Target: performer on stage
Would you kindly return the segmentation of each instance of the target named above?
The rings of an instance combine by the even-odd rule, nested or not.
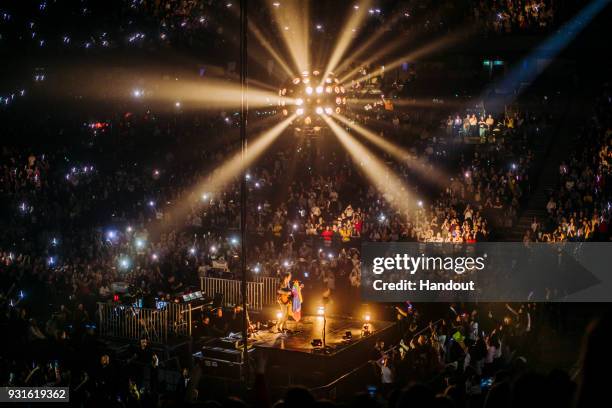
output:
[[[278,296],[277,300],[280,308],[280,316],[277,323],[277,331],[282,332],[287,329],[286,326],[287,321],[292,309],[292,301],[291,297],[292,293],[291,280],[291,273],[287,272],[282,278],[280,287],[277,292]]]
[[[295,321],[298,322],[301,320],[301,306],[303,301],[302,292],[301,290],[303,286],[297,279],[294,279],[291,291],[292,291],[292,316]]]

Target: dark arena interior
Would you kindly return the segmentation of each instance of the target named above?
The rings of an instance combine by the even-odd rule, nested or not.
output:
[[[612,195],[612,8],[609,0],[0,0],[0,208],[0,337],[0,405],[93,407],[195,407],[584,408],[609,406],[612,281],[610,276]]]

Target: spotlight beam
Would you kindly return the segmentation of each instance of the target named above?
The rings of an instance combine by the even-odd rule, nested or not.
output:
[[[350,62],[367,50],[370,45],[375,43],[388,29],[389,27],[393,27],[398,20],[404,16],[404,11],[396,12],[395,13],[390,21],[382,27],[373,35],[357,50],[351,55],[352,58],[343,62],[340,67],[336,69],[336,73],[340,74]],[[368,58],[359,65],[363,66],[368,65],[373,63],[390,53],[395,51],[400,46],[405,45],[405,38],[399,37],[387,44],[381,49],[368,57]],[[340,80],[343,83],[359,72],[360,67],[358,66],[343,76]]]
[[[270,43],[265,37],[259,28],[249,19],[248,25],[249,29],[264,48],[273,58],[279,65],[287,75],[290,79],[293,76],[295,71],[291,69],[285,61],[278,53]]]
[[[410,205],[413,201],[407,187],[400,178],[396,176],[392,170],[370,152],[368,148],[357,140],[327,115],[322,115],[323,119],[338,138],[344,147],[352,157],[355,162],[359,164],[361,169],[366,176],[384,196],[390,205],[396,210],[401,213],[414,209],[416,205]]]
[[[445,108],[457,106],[462,106],[462,104],[457,102],[453,100],[440,102],[441,103],[435,103],[431,100],[421,99],[409,99],[405,100],[401,99],[390,99],[394,107],[395,106],[422,107],[433,108]],[[386,98],[380,97],[378,98],[351,98],[347,99],[347,103],[356,105],[360,105],[378,103],[384,102]]]
[[[247,23],[248,29],[255,37],[263,47],[269,54],[279,65],[288,76],[288,77],[292,77],[295,71],[291,69],[287,63],[279,54],[265,36],[256,24],[250,18]],[[254,58],[257,63],[264,67],[265,67],[265,62],[263,59],[259,62],[258,58]],[[232,8],[235,12],[236,17],[239,17],[239,8]],[[249,79],[249,83],[253,81],[252,79]],[[250,55],[254,54],[251,50]]]
[[[292,122],[296,115],[292,115],[287,118],[273,127],[259,135],[253,143],[248,148],[243,159],[242,152],[238,152],[205,179],[196,185],[188,196],[174,207],[169,210],[169,219],[174,219],[182,216],[187,213],[194,201],[194,196],[199,197],[206,192],[217,192],[224,189],[230,182],[241,174],[243,170],[255,162],[258,157],[273,143]]]
[[[61,73],[55,81],[49,83],[46,90],[55,97],[90,99],[98,101],[137,102],[159,110],[174,109],[177,102],[185,109],[236,109],[240,107],[242,96],[240,86],[236,81],[219,79],[212,77],[201,78],[193,71],[177,71],[172,68],[161,67],[156,72],[151,66],[126,69],[122,67],[110,65],[104,68],[84,66],[78,68],[68,67]],[[277,105],[279,93],[251,85],[248,90],[249,103],[251,107],[264,107]],[[158,71],[173,73],[163,75]]]
[[[270,13],[276,17],[277,28],[281,35],[285,44],[286,48],[290,54],[296,67],[298,68],[297,72],[302,72],[309,69],[309,2],[305,6],[303,1],[287,1],[276,7],[273,2],[268,1]]]
[[[525,58],[521,59],[503,79],[486,88],[482,95],[483,97],[496,89],[514,90],[518,88],[521,83],[525,83],[531,85],[536,78],[547,68],[551,61],[555,60],[559,53],[569,45],[586,27],[610,2],[610,0],[593,0],[587,5],[576,15],[559,29],[531,51]],[[525,61],[542,59],[544,55],[544,64],[537,67],[526,69],[523,66]],[[512,102],[519,94],[512,92],[510,97],[506,98],[504,105]]]
[[[401,15],[402,14],[396,13],[390,21],[382,26],[360,46],[355,51],[351,53],[351,58],[347,58],[337,66],[334,70],[338,75],[345,70],[351,62],[355,60],[359,57],[365,52],[383,36],[387,32],[389,28],[393,27],[398,20]],[[340,82],[344,82],[343,78]],[[402,43],[399,40],[398,43]]]
[[[432,181],[438,186],[445,187],[444,182],[448,179],[441,171],[434,169],[431,165],[419,158],[413,158],[411,153],[403,148],[387,140],[364,127],[353,122],[341,115],[334,114],[333,118],[353,129],[368,140],[400,162],[407,165],[410,169],[418,173],[422,176]]]
[[[353,14],[347,20],[341,32],[342,33],[339,38],[329,60],[323,77],[327,77],[330,72],[333,72],[350,45],[354,36],[353,28],[361,25],[367,14],[367,10],[371,4],[371,0],[364,0],[358,9],[354,10]]]
[[[372,77],[382,74],[384,70],[392,70],[408,60],[414,60],[449,46],[459,40],[462,36],[458,34],[451,36],[445,36],[425,45],[410,53],[405,55],[378,69],[353,81],[353,82],[360,83]],[[350,84],[346,83],[343,85],[347,86]]]
[[[145,88],[144,99],[158,101],[176,101],[178,100],[195,104],[199,107],[210,108],[236,108],[240,107],[242,96],[241,90],[238,85],[218,80],[208,80],[203,82],[195,81],[160,81],[153,83],[152,89],[149,94]],[[278,97],[276,93],[270,92],[250,86],[247,92],[250,107],[259,107],[272,106],[276,102]]]
[[[348,80],[355,76],[360,70],[362,66],[366,66],[378,60],[388,54],[394,51],[395,49],[404,44],[404,39],[400,38],[387,44],[382,48],[378,51],[373,54],[360,64],[344,75],[340,80],[341,83],[344,83]]]

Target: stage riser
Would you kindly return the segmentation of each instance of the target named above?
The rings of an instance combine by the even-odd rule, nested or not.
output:
[[[264,353],[268,363],[267,377],[270,384],[273,388],[300,385],[310,388],[326,385],[342,375],[367,362],[374,354],[374,346],[379,339],[388,344],[398,340],[395,325],[385,329],[363,338],[354,338],[352,342],[340,351],[333,354],[308,353],[297,351],[272,348],[265,348],[255,347],[257,353]]]

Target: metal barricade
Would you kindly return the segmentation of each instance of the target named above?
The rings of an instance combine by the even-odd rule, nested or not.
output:
[[[255,276],[253,281],[263,284],[263,305],[275,305],[277,301],[277,291],[279,287],[280,283],[280,279],[276,277]]]
[[[191,304],[184,304],[170,303],[165,307],[168,314],[168,322],[170,334],[180,337],[186,337],[191,335]]]
[[[219,293],[223,295],[223,306],[230,306],[242,304],[241,289],[242,282],[239,280],[204,277],[201,277],[201,288],[202,292],[209,296],[214,298],[215,294]],[[264,290],[264,284],[260,282],[247,282],[247,303],[252,310],[260,310],[263,308]]]
[[[100,336],[135,340],[146,338],[153,343],[166,344],[169,337],[188,337],[191,333],[191,306],[187,304],[180,304],[170,303],[161,309],[141,308],[131,305],[105,303],[99,302],[97,310],[97,317]]]

